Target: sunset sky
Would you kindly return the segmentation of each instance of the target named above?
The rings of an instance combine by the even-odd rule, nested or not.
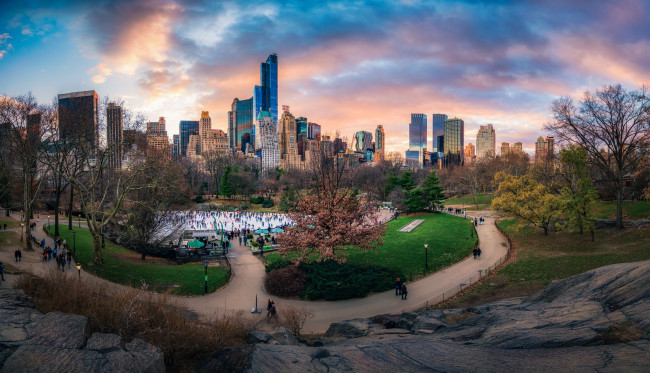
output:
[[[168,134],[178,133],[179,120],[199,120],[201,110],[209,110],[214,128],[227,129],[227,113],[234,98],[251,98],[254,84],[259,84],[259,65],[271,53],[279,53],[279,105],[290,105],[292,113],[323,125],[323,133],[339,131],[349,137],[358,130],[373,131],[379,123],[385,126],[387,150],[403,152],[408,146],[408,126],[411,112],[428,114],[442,113],[465,120],[465,143],[474,142],[479,125],[494,123],[497,143],[523,141],[525,150],[532,153],[533,143],[549,118],[548,106],[558,96],[580,97],[584,91],[619,82],[631,90],[650,83],[650,0],[589,1],[551,0],[519,1],[363,1],[223,2],[194,0],[94,1],[0,1],[0,94],[17,95],[31,91],[42,103],[51,102],[58,93],[95,89],[99,95],[124,98],[132,110],[144,112],[151,121],[166,116]]]

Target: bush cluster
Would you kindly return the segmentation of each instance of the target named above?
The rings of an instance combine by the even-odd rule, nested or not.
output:
[[[265,202],[265,200],[263,196],[258,196],[256,197],[252,197],[250,198],[250,202],[253,204],[261,204]]]
[[[262,207],[267,208],[273,207],[274,205],[274,203],[272,199],[270,199],[263,201],[262,206]]]
[[[297,268],[303,275],[305,280],[304,286],[299,294],[301,298],[312,300],[322,299],[329,300],[339,300],[364,297],[371,292],[379,292],[393,289],[396,277],[405,278],[404,274],[390,268],[374,266],[361,266],[333,261],[323,261],[325,262],[301,263]],[[296,268],[283,260],[268,263],[266,269],[268,273],[267,278],[276,278],[276,273],[280,273],[287,268]],[[275,292],[275,287],[267,285],[267,291],[273,295],[285,296],[279,292]],[[282,280],[281,286],[287,287],[286,280]]]
[[[265,286],[267,291],[271,294],[284,297],[299,296],[304,290],[306,281],[304,273],[298,267],[291,265],[282,268],[273,270],[268,273],[265,279]]]

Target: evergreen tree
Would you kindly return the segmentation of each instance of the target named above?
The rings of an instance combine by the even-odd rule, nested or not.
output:
[[[231,166],[227,165],[221,179],[220,190],[222,194],[229,197],[233,195],[234,194],[231,177],[232,171]]]
[[[393,171],[390,171],[387,177],[386,181],[386,185],[385,192],[386,190],[386,195],[389,195],[396,187],[400,185],[400,179],[395,175]]]
[[[423,211],[427,208],[427,202],[424,197],[424,193],[423,189],[419,188],[415,188],[411,190],[404,190],[405,197],[403,202],[406,207],[406,212],[410,213],[414,212]]]
[[[444,188],[440,185],[440,181],[437,177],[435,170],[432,170],[427,176],[423,182],[423,189],[424,193],[423,197],[429,205],[431,207],[441,203],[446,198],[444,194]]]
[[[279,209],[282,211],[286,212],[290,211],[294,209],[298,200],[297,194],[294,188],[291,185],[282,195],[280,202]]]
[[[417,183],[415,181],[412,176],[413,172],[411,171],[405,171],[402,175],[399,181],[399,185],[405,190],[409,191],[416,187]]]

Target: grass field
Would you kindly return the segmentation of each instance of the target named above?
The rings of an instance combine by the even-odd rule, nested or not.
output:
[[[650,219],[650,200],[646,201],[623,201],[623,218],[626,220]],[[597,201],[594,206],[594,214],[597,219],[607,219],[616,217],[616,201]]]
[[[103,252],[104,264],[99,266],[93,264],[93,246],[92,237],[86,228],[75,228],[76,234],[76,254],[73,252],[76,261],[81,264],[84,269],[104,279],[138,288],[142,286],[143,281],[152,290],[182,295],[191,295],[204,294],[204,264],[186,264],[180,265],[161,263],[142,262],[139,255],[106,240],[106,248]],[[226,269],[215,267],[208,267],[208,291],[212,292],[227,283],[231,273]],[[73,248],[73,240],[72,231],[65,229],[60,229],[61,236],[66,239],[70,248]],[[55,227],[49,227],[48,232],[53,233]]]
[[[514,219],[501,221],[499,225],[511,238],[515,252],[514,262],[503,267],[496,275],[451,303],[447,307],[463,307],[480,304],[510,297],[530,295],[554,281],[578,274],[603,266],[616,263],[631,262],[650,259],[650,229],[600,230],[596,231],[595,242],[590,241],[590,235],[564,232],[544,236],[542,232],[530,227],[526,227],[519,230],[514,229]]]
[[[455,196],[448,199],[444,201],[444,205],[450,206],[453,205],[465,205],[466,210],[476,210],[476,205],[473,196],[469,195],[463,195],[461,196]],[[491,202],[495,195],[491,194],[478,194],[478,210],[486,210],[490,208]]]
[[[348,251],[349,255],[347,263],[365,266],[370,265],[392,268],[405,273],[409,281],[425,274],[425,252],[424,243],[428,243],[428,273],[432,273],[449,265],[459,261],[471,254],[476,238],[472,236],[473,228],[469,220],[446,214],[418,214],[416,215],[402,216],[388,223],[382,246],[378,247],[376,251],[365,252],[360,249],[352,248]],[[415,219],[424,219],[425,221],[408,234],[396,231]],[[271,253],[264,256],[267,263],[283,260],[278,253]]]
[[[4,227],[4,224],[7,224],[7,228],[20,228],[20,222],[16,220],[10,219],[0,219],[0,226]]]

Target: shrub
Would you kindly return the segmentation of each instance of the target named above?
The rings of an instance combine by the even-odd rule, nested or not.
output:
[[[250,202],[253,204],[260,204],[264,203],[265,200],[263,196],[258,196],[256,197],[252,197],[250,198]]]
[[[268,199],[264,201],[263,200],[262,207],[265,208],[270,208],[274,206],[274,203],[272,199]]]
[[[250,208],[250,204],[248,203],[242,203],[240,204],[239,204],[238,208],[241,212],[242,211],[246,210]]]
[[[279,319],[279,323],[296,336],[299,337],[301,336],[301,331],[303,327],[306,320],[315,316],[314,312],[310,309],[303,306],[282,305],[278,311]]]
[[[248,233],[247,235],[247,239],[252,240],[254,237],[255,236],[251,233]]]
[[[206,201],[205,200],[203,196],[202,195],[198,195],[195,200],[197,204],[198,203],[202,203]]]
[[[283,268],[270,271],[265,278],[265,288],[270,294],[284,297],[291,296],[299,296],[305,288],[305,275],[297,266],[288,266]]]

